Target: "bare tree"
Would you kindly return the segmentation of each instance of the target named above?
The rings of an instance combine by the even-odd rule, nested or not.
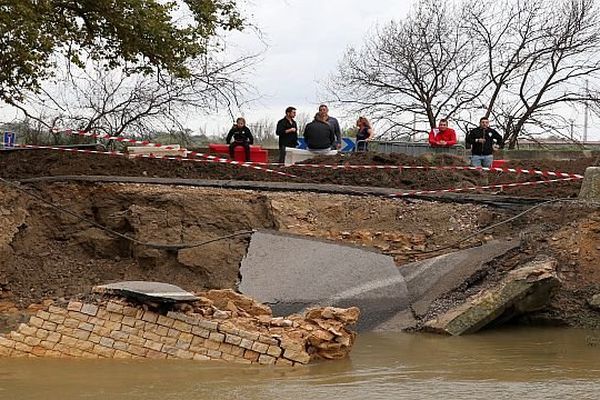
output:
[[[190,64],[191,76],[180,78],[158,72],[151,74],[129,74],[123,70],[108,70],[90,61],[87,68],[81,69],[71,66],[65,67],[60,78],[43,86],[41,92],[29,94],[23,102],[11,104],[23,112],[27,118],[37,121],[48,129],[65,128],[104,132],[114,135],[119,135],[125,132],[143,137],[154,131],[185,133],[185,121],[196,114],[226,110],[233,116],[243,104],[245,96],[252,90],[245,82],[245,74],[257,59],[256,54],[224,63],[209,56],[194,59]]]
[[[493,116],[503,128],[510,148],[515,146],[519,136],[531,136],[535,131],[559,134],[560,130],[568,127],[568,121],[561,117],[559,109],[562,105],[579,103],[587,101],[598,102],[598,89],[585,89],[589,80],[596,88],[600,74],[600,44],[598,8],[596,0],[562,0],[558,2],[548,2],[541,0],[507,0],[500,2],[475,0],[465,3],[465,24],[469,34],[479,45],[486,61],[488,89],[473,106],[485,109],[485,116]]]
[[[481,68],[474,59],[474,48],[464,34],[450,1],[443,0],[420,0],[406,19],[400,22],[391,22],[368,38],[361,49],[349,48],[339,66],[337,74],[331,78],[331,91],[338,102],[348,106],[355,112],[368,115],[374,120],[383,121],[387,127],[382,134],[397,130],[413,131],[415,117],[419,123],[426,122],[429,127],[434,127],[439,117],[448,118],[459,112],[465,104],[472,102],[482,91],[477,78]]]

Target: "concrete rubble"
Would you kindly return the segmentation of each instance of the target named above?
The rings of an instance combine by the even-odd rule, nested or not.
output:
[[[516,316],[542,309],[547,304],[552,290],[556,288],[560,283],[556,273],[557,261],[552,258],[546,257],[539,260],[533,261],[508,273],[498,284],[471,297],[461,304],[425,323],[424,329],[434,332],[450,334],[455,336],[477,332],[492,322],[507,321]]]

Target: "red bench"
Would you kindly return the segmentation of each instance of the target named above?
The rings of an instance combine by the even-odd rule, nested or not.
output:
[[[253,162],[261,162],[265,163],[268,162],[268,151],[257,145],[250,145],[250,160],[245,160],[245,152],[243,146],[236,146],[234,153],[234,160],[240,162],[250,161]],[[209,152],[212,154],[225,154],[229,155],[229,145],[225,144],[209,144]]]

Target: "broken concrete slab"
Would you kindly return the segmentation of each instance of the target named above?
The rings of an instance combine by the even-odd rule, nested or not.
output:
[[[505,241],[495,240],[481,246],[458,251],[422,261],[410,263],[400,268],[400,272],[405,278],[415,314],[420,317],[426,314],[433,301],[446,293],[456,289],[477,272],[485,268],[486,264],[498,257],[519,246],[520,240]]]
[[[466,302],[427,322],[424,326],[425,330],[448,334],[456,336],[476,332],[493,322],[498,320],[507,321],[519,315],[541,309],[547,304],[552,290],[560,284],[556,272],[557,261],[551,258],[544,258],[529,263],[522,267],[511,272],[495,286],[469,298]]]
[[[275,315],[287,315],[313,306],[360,307],[361,315],[357,329],[364,330],[379,324],[409,306],[407,286],[392,257],[354,246],[342,245],[325,241],[267,231],[259,231],[252,235],[247,254],[241,262],[239,292],[271,306]]]
[[[600,167],[587,167],[584,174],[584,179],[581,186],[580,192],[578,196],[580,199],[589,200],[596,200],[596,201],[600,199]]]
[[[157,303],[166,303],[189,302],[200,300],[197,296],[192,293],[186,291],[177,286],[160,282],[134,281],[125,281],[111,284],[97,286],[93,288],[93,293],[112,295],[128,298],[134,298],[143,301],[151,301]]]

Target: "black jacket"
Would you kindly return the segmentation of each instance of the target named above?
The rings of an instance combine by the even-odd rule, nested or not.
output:
[[[276,129],[276,134],[279,138],[279,147],[296,147],[298,144],[298,130],[297,125],[295,119],[290,123],[286,117],[278,121]],[[295,128],[297,132],[289,133],[284,132],[291,128]]]
[[[472,155],[485,156],[493,154],[493,145],[497,144],[501,149],[504,145],[503,138],[498,132],[493,129],[489,128],[484,131],[481,127],[477,127],[469,132],[466,138],[467,149],[470,145]],[[476,142],[475,139],[485,138],[485,143]]]
[[[336,140],[333,128],[326,122],[316,120],[306,125],[304,132],[304,137],[306,140],[308,148],[317,150],[328,149],[332,147]]]
[[[251,132],[247,126],[240,128],[236,124],[229,132],[226,139],[226,144],[230,144],[232,137],[235,142],[248,142],[249,144],[253,144],[254,140],[253,136]]]

